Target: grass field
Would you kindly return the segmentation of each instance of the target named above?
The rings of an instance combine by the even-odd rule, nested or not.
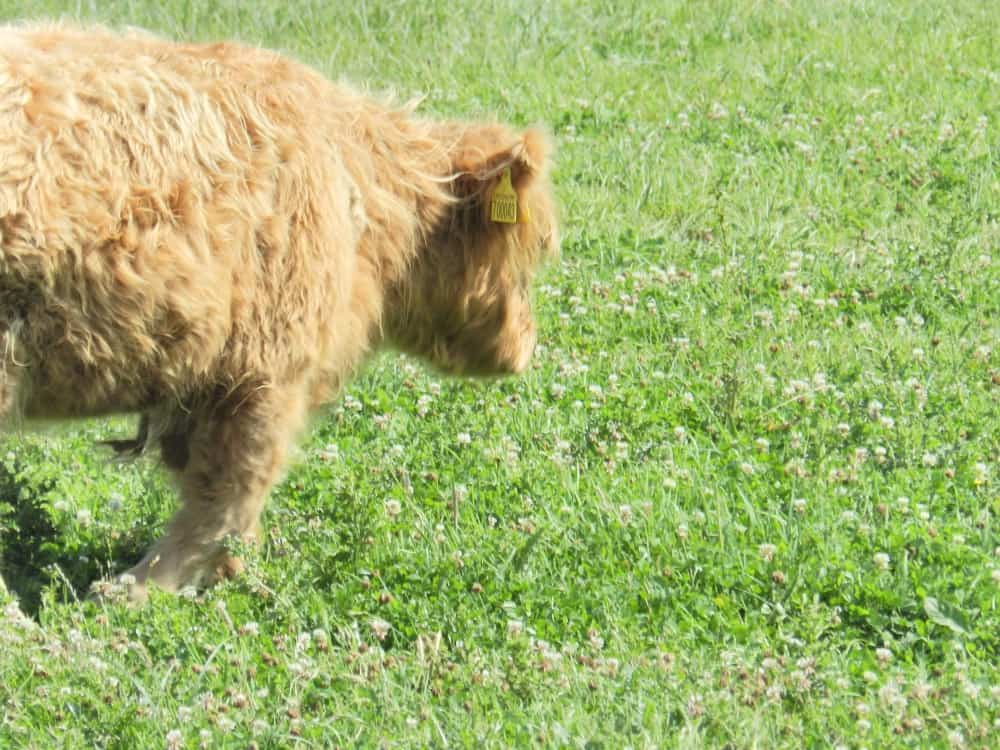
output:
[[[990,2],[882,1],[754,2],[434,0],[406,3],[127,1],[68,3],[2,0],[4,17],[63,15],[139,25],[184,39],[237,38],[281,49],[327,72],[405,98],[423,93],[427,113],[548,124],[559,144],[556,180],[564,223],[563,258],[540,278],[537,296],[542,341],[533,371],[519,380],[488,383],[443,380],[397,354],[382,355],[317,424],[266,512],[267,542],[249,556],[249,575],[195,597],[154,596],[144,609],[81,601],[90,580],[127,568],[160,531],[174,500],[153,462],[113,466],[93,441],[131,428],[125,419],[5,436],[0,443],[1,573],[19,602],[0,617],[0,748],[653,747],[997,747],[1000,741],[1000,21]]]

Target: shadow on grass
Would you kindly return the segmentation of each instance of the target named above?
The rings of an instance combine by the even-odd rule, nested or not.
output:
[[[45,590],[54,581],[62,585],[64,597],[82,599],[87,596],[91,582],[107,575],[125,560],[137,560],[149,539],[145,533],[141,539],[134,535],[124,535],[109,542],[97,538],[90,543],[70,549],[62,543],[64,535],[55,525],[40,496],[44,496],[44,491],[24,492],[15,478],[0,468],[0,506],[6,505],[12,510],[0,520],[0,574],[9,592],[18,599],[21,611],[36,619],[43,603]]]

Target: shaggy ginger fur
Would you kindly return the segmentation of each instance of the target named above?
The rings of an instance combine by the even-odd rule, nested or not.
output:
[[[222,549],[226,536],[253,537],[267,493],[282,469],[287,449],[311,409],[332,397],[369,352],[384,344],[417,354],[448,373],[513,374],[526,368],[536,339],[527,290],[535,264],[558,246],[544,137],[532,130],[518,134],[501,125],[430,121],[365,97],[277,54],[234,44],[183,45],[144,35],[50,25],[0,28],[0,417],[55,418],[138,411],[143,414],[141,437],[117,447],[139,451],[149,442],[176,477],[183,504],[164,536],[131,572],[133,597],[142,598],[148,580],[167,590],[209,581],[235,564]],[[504,170],[510,170],[523,220],[513,225],[490,222],[489,201]]]

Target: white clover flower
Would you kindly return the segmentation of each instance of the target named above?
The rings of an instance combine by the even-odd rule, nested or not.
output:
[[[307,632],[302,632],[297,635],[295,650],[300,651],[308,648],[312,640],[311,633]]]
[[[424,394],[419,397],[416,404],[418,416],[423,417],[429,413],[431,404],[433,400],[431,396]]]
[[[963,691],[966,696],[974,700],[978,699],[982,689],[979,685],[970,681],[963,684]]]
[[[387,516],[391,519],[395,519],[401,513],[402,507],[400,501],[393,499],[387,499],[384,503],[384,509]]]
[[[327,649],[329,646],[329,635],[322,629],[317,628],[312,631],[311,636],[313,641],[318,649],[322,651]]]
[[[889,682],[881,687],[878,692],[879,699],[883,705],[890,707],[897,711],[901,711],[906,708],[907,702],[906,697],[902,695],[895,683]]]
[[[932,693],[932,686],[926,682],[918,682],[913,687],[911,693],[913,698],[920,701],[925,700]]]
[[[885,553],[876,553],[873,557],[873,563],[878,570],[884,571],[888,569],[890,564],[890,556]]]
[[[727,118],[729,115],[729,111],[725,106],[718,102],[713,102],[706,116],[710,120],[719,120]]]
[[[391,629],[390,623],[380,618],[372,618],[369,624],[373,635],[380,641],[384,641],[388,635]]]
[[[472,440],[470,433],[466,432],[462,432],[458,434],[456,439],[459,445],[465,446],[471,444]]]
[[[758,552],[762,560],[767,562],[771,562],[775,555],[777,548],[774,544],[767,543],[759,544]]]

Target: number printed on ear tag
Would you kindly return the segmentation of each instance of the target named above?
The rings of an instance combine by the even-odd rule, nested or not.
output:
[[[492,196],[490,213],[492,221],[499,223],[517,224],[518,205],[516,192],[512,186],[510,169],[506,168],[503,173],[501,179]]]

